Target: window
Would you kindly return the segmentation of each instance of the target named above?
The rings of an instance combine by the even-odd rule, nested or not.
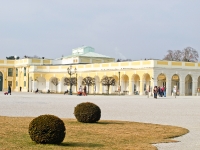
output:
[[[18,85],[18,81],[16,81],[16,88]]]
[[[8,81],[8,86],[12,86],[12,81]]]
[[[12,68],[8,68],[8,76],[13,76],[13,69]]]
[[[26,87],[26,81],[24,81],[24,87]]]
[[[18,68],[16,68],[16,77],[18,77]]]
[[[24,67],[24,76],[26,76],[26,67]]]

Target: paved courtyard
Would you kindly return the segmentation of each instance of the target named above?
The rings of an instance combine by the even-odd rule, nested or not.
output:
[[[101,120],[120,120],[140,122],[159,124],[180,126],[188,129],[191,131],[189,133],[176,139],[181,141],[177,143],[159,144],[156,145],[159,150],[199,150],[200,148],[200,97],[177,97],[176,99],[172,97],[153,99],[152,97],[148,98],[145,96],[89,96],[85,97],[81,96],[74,96],[55,94],[43,94],[23,93],[19,93],[13,92],[11,96],[3,95],[3,92],[0,92],[0,116],[30,116],[35,117],[42,114],[52,114],[57,116],[61,118],[74,118],[73,112],[76,105],[82,102],[90,101],[96,104],[101,108],[102,114]]]

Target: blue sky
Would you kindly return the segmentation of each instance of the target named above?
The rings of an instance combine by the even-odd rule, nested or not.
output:
[[[181,50],[188,46],[195,48],[200,53],[200,0],[149,0],[103,0],[99,1],[95,0],[33,0],[0,0],[0,59],[4,59],[6,56],[17,55],[21,57],[25,55],[31,56],[36,55],[40,57],[57,58],[63,55],[71,55],[71,49],[85,45],[94,47],[96,52],[102,54],[117,58],[138,60],[148,58],[162,59],[168,50]]]

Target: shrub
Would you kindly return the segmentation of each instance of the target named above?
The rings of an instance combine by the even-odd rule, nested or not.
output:
[[[76,118],[79,122],[88,123],[94,123],[100,120],[101,115],[101,111],[99,107],[96,105],[92,103],[88,102],[83,102],[85,103],[81,103],[76,106],[74,110],[74,114]]]
[[[53,115],[40,115],[32,120],[29,125],[29,134],[32,140],[36,142],[36,143],[45,144],[59,144],[64,140],[65,136],[65,126],[63,121],[59,118]]]

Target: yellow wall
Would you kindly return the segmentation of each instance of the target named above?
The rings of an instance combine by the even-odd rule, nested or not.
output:
[[[137,62],[132,62],[131,65],[134,66],[140,65],[140,61],[135,61]]]
[[[43,60],[43,63],[46,64],[50,64],[52,62],[49,60]]]
[[[32,63],[40,63],[42,61],[39,59],[32,59]]]
[[[182,66],[182,62],[172,62],[172,66]]]
[[[185,65],[186,66],[190,66],[188,67],[195,66],[195,64],[190,62],[186,62]]]
[[[168,61],[157,61],[157,64],[160,65],[168,65]]]

